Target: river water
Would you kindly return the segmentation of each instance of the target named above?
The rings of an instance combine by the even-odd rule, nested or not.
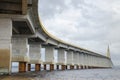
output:
[[[119,68],[115,68],[113,69],[88,69],[78,70],[74,70],[58,71],[50,71],[52,72],[48,71],[35,72],[19,73],[15,73],[10,76],[0,76],[0,80],[120,80],[120,70]]]

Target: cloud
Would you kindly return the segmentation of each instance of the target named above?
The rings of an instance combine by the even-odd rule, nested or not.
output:
[[[120,1],[118,0],[77,0],[64,0],[66,1],[60,0],[40,0],[39,3],[40,4],[39,9],[40,16],[43,23],[46,29],[52,34],[58,37],[59,38],[69,42],[80,46],[81,47],[89,49],[102,54],[105,55],[107,49],[106,49],[108,44],[110,44],[110,46],[112,57],[112,59],[116,65],[118,63],[115,56],[120,56],[119,51],[120,53],[120,39],[119,35],[120,29],[120,9]],[[117,58],[119,61],[120,59]]]

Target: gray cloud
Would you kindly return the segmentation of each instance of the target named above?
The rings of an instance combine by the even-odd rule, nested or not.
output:
[[[113,62],[116,64],[114,65],[120,65],[119,60],[120,60],[118,56],[120,56],[119,51],[120,53],[120,39],[119,35],[120,29],[120,6],[120,1],[118,0],[77,0],[40,0],[39,3],[40,4],[39,9],[40,16],[45,27],[48,31],[59,38],[69,42],[80,46],[81,47],[89,49],[102,54],[106,56],[106,52],[108,44],[110,44],[110,48]]]
[[[39,11],[41,15],[42,16],[47,19],[52,18],[53,18],[56,13],[60,13],[61,12],[68,7],[67,6],[62,0],[40,0],[39,3]]]

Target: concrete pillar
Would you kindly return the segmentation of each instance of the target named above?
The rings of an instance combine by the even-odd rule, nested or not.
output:
[[[43,63],[48,64],[54,64],[54,47],[50,46],[45,46],[45,62]]]
[[[12,51],[11,46],[12,48],[11,44],[12,30],[12,20],[11,19],[4,18],[0,19],[0,74],[1,72],[10,74],[11,72],[11,53]]]
[[[39,63],[43,62],[41,60],[41,45],[39,44],[29,44],[29,51],[30,63],[34,64]]]
[[[31,64],[28,64],[28,71],[31,71]]]
[[[35,71],[40,71],[40,67],[42,66],[40,66],[42,62],[41,59],[41,45],[39,44],[29,44],[29,52],[30,62],[28,63],[33,64],[35,64]]]
[[[27,53],[28,53],[28,42],[27,38],[22,38],[18,37],[20,38],[16,37],[18,38],[12,38],[12,62],[19,62],[19,69],[20,71],[19,72],[25,72],[26,71],[26,63],[29,62],[29,57]],[[20,68],[23,67],[25,68]],[[25,71],[24,71],[24,70],[25,70]]]
[[[41,69],[41,64],[35,64],[35,71],[40,71]]]
[[[95,65],[95,56],[92,56],[92,66],[94,69]]]
[[[84,57],[84,69],[87,69],[87,54],[85,52]]]
[[[26,62],[19,62],[19,72],[26,72]]]
[[[79,65],[79,52],[74,52],[73,57],[73,61],[74,65]]]
[[[12,61],[15,62],[28,62],[29,61],[28,50],[28,39],[26,38],[17,37],[15,38],[16,37],[12,38]]]
[[[73,65],[73,51],[67,51],[67,55],[66,53],[67,59],[67,64],[69,65]]]
[[[79,57],[79,63],[81,67],[82,70],[83,68],[84,63],[85,65],[84,60],[84,53],[82,52],[80,52]]]
[[[45,62],[44,60],[43,64],[49,64],[50,66],[50,70],[54,70],[54,47],[52,46],[45,46]]]
[[[90,66],[89,64],[90,68],[91,69],[93,65],[92,56],[93,55],[88,56],[90,57]]]
[[[65,65],[65,49],[60,49],[62,48],[58,49],[58,53],[57,57],[58,55],[58,60],[57,64],[60,65]]]

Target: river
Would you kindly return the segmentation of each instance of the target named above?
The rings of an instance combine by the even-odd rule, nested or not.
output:
[[[48,71],[34,72],[18,73],[13,73],[12,75],[8,76],[0,76],[0,80],[120,80],[120,68],[114,68],[112,69],[89,69],[77,70],[73,70],[57,71],[50,71],[52,72]]]

